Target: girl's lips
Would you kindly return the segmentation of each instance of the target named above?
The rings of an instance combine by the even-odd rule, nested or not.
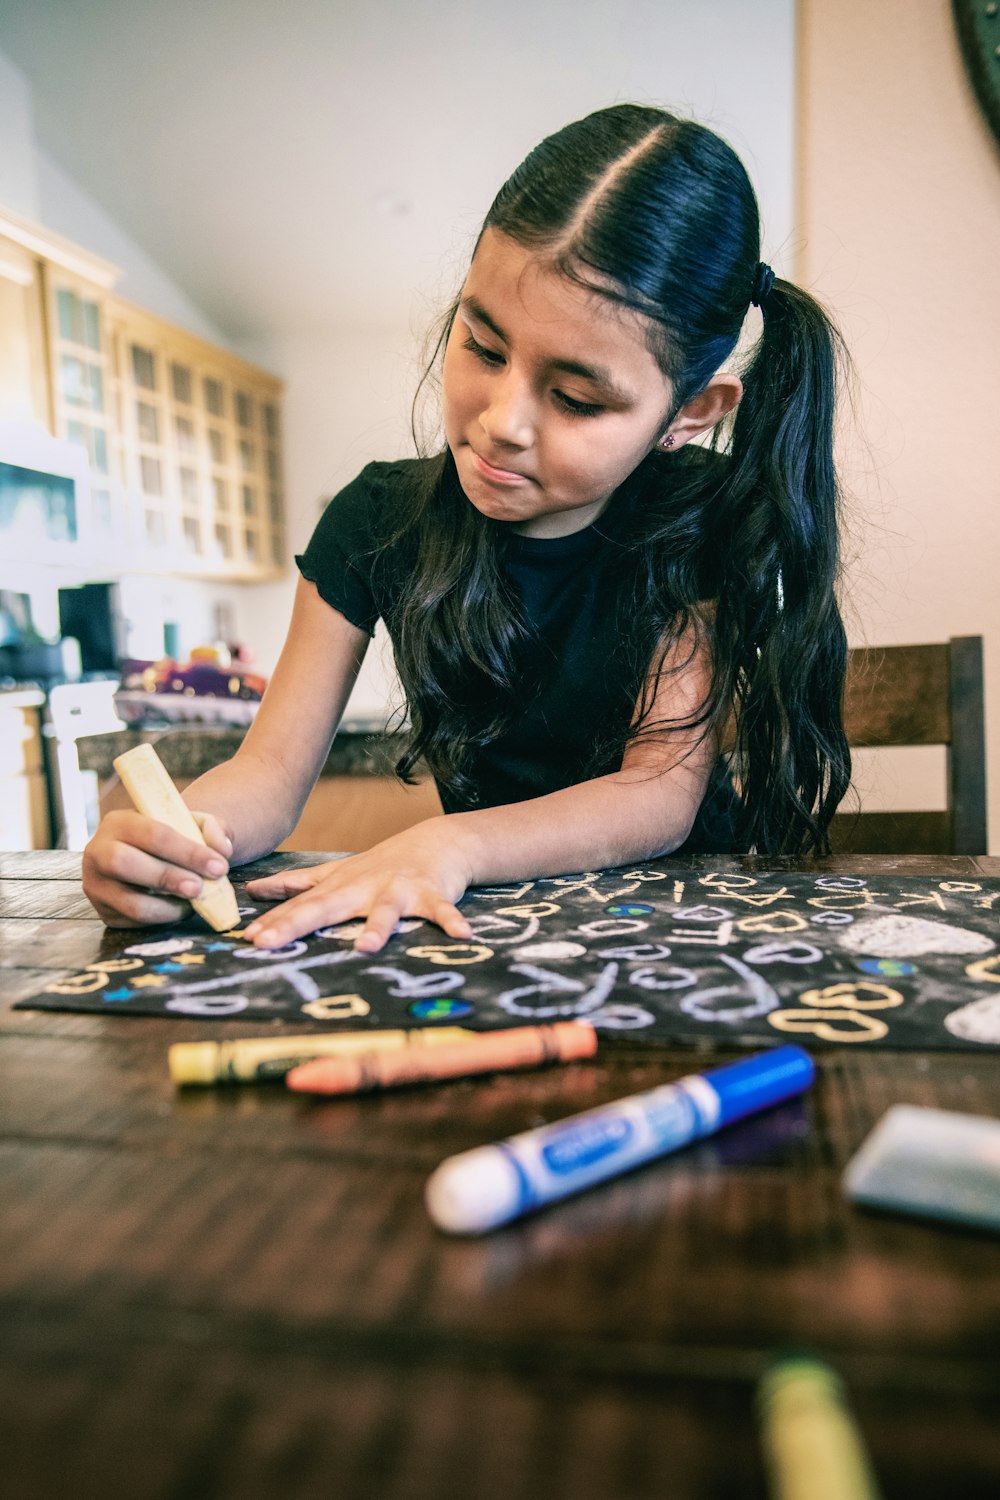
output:
[[[526,483],[528,477],[523,474],[494,466],[479,455],[475,450],[470,448],[474,465],[481,476],[492,483],[515,486]]]

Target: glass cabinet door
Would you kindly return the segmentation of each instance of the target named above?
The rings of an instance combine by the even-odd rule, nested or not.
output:
[[[50,377],[59,435],[83,446],[92,476],[92,535],[108,542],[107,564],[200,577],[213,576],[251,581],[274,577],[284,564],[284,520],[281,478],[280,383],[260,369],[121,300],[49,266]]]
[[[174,491],[168,423],[167,357],[164,351],[150,340],[125,330],[124,384],[125,426],[131,448],[130,487],[142,545],[154,553],[173,545],[175,540],[174,523],[177,518],[176,495]]]
[[[116,463],[108,335],[102,301],[96,290],[62,272],[46,267],[45,281],[49,318],[53,399],[56,435],[85,449],[91,475],[89,515],[81,519],[85,534],[101,545],[121,543],[123,522],[121,472]]]

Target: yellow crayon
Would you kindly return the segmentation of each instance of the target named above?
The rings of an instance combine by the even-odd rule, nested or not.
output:
[[[209,1085],[220,1083],[256,1082],[282,1078],[293,1068],[318,1057],[355,1055],[360,1053],[388,1051],[458,1042],[475,1034],[464,1028],[453,1026],[408,1030],[356,1031],[333,1034],[310,1034],[216,1042],[177,1043],[169,1047],[168,1062],[171,1076],[175,1083]]]
[[[112,764],[137,810],[145,816],[162,823],[198,843],[206,842],[192,813],[183,800],[152,745],[147,741],[115,758]],[[217,931],[227,931],[239,924],[238,904],[234,889],[226,876],[216,878],[203,878],[201,894],[191,902],[195,911]]]
[[[862,1439],[847,1406],[843,1384],[835,1372],[817,1360],[802,1357],[782,1360],[765,1375],[758,1389],[757,1403],[772,1500],[880,1500],[877,1483]]]

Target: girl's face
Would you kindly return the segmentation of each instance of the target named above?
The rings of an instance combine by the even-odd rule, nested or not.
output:
[[[443,370],[444,427],[465,495],[482,514],[512,524],[518,532],[537,537],[557,537],[581,530],[600,515],[614,491],[664,435],[671,407],[671,386],[645,344],[640,319],[547,267],[541,257],[495,229],[487,229],[479,242],[447,345]]]

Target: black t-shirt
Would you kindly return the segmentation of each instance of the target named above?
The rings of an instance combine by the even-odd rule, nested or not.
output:
[[[624,647],[632,572],[627,544],[636,486],[625,484],[594,524],[562,538],[540,539],[511,532],[506,538],[503,566],[506,582],[530,630],[517,665],[525,690],[517,711],[501,733],[473,755],[466,770],[477,790],[470,799],[439,780],[438,788],[445,812],[509,804],[544,794],[617,769],[643,676]],[[372,463],[328,504],[304,553],[295,558],[304,577],[315,584],[322,598],[359,628],[371,634],[382,618],[394,643],[399,600],[408,590],[412,553],[403,542],[384,546],[398,524],[400,497],[426,460],[405,460],[394,463]],[[733,846],[734,792],[720,764],[683,852],[728,852]]]

